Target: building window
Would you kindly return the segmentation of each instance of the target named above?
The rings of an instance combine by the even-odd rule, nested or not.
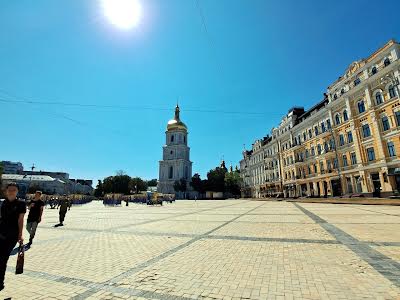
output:
[[[374,148],[372,147],[367,149],[367,153],[368,161],[374,161],[375,159],[375,157]]]
[[[314,156],[315,156],[315,151],[314,147],[311,147],[311,155]]]
[[[390,129],[390,126],[388,118],[385,115],[382,119],[382,126],[384,131],[386,131]]]
[[[339,168],[338,167],[338,162],[337,158],[335,158],[333,164],[335,169]]]
[[[383,99],[382,94],[380,91],[378,91],[375,96],[377,106],[378,105],[380,104],[383,103]]]
[[[317,137],[318,133],[319,135],[318,128],[316,125],[314,129],[315,130],[315,134]]]
[[[389,156],[391,157],[395,157],[396,155],[394,144],[393,142],[388,142],[387,144]]]
[[[395,114],[397,126],[400,126],[400,111],[396,111]]]
[[[360,84],[361,82],[360,78],[356,78],[358,79],[354,80],[354,85],[356,86]]]
[[[184,142],[186,145],[186,136],[184,136]]]
[[[353,153],[351,153],[351,163],[352,165],[356,165],[357,164],[357,160],[356,155],[353,151]]]
[[[392,98],[396,97],[396,93],[393,85],[390,85],[388,91],[389,91],[389,95],[391,99]]]
[[[325,132],[326,130],[325,123],[323,122],[322,121],[321,126],[322,132]]]
[[[321,155],[322,151],[321,145],[319,143],[317,146],[317,151],[318,155]]]
[[[340,118],[339,114],[336,114],[335,119],[335,124],[338,125],[340,124]]]
[[[314,173],[317,173],[317,166],[318,165],[314,164]]]
[[[308,130],[309,138],[312,138],[312,133],[311,129]]]
[[[373,75],[377,73],[377,69],[375,65],[371,70],[371,74]]]
[[[334,96],[334,100],[336,100],[338,97],[336,93]]]
[[[344,138],[343,134],[340,134],[339,137],[339,145],[342,146],[344,145]]]
[[[385,67],[389,65],[390,65],[390,59],[388,58],[387,57],[384,61],[384,65]]]
[[[365,105],[364,101],[360,101],[359,103],[358,101],[358,109],[359,113],[361,113],[365,112]]]
[[[303,140],[306,141],[306,133],[304,131],[303,136]]]
[[[342,158],[343,162],[343,167],[347,167],[348,166],[347,155],[344,154]]]
[[[329,147],[327,142],[324,142],[324,150],[326,154],[329,150]]]
[[[331,139],[330,140],[330,150],[334,150],[335,148],[335,142],[333,138]]]
[[[327,168],[328,172],[331,172],[332,168],[332,164],[330,160],[328,160],[327,163]]]
[[[372,135],[371,134],[370,128],[368,124],[366,124],[362,126],[363,137],[366,138]]]
[[[307,148],[305,151],[305,157],[308,158],[309,156],[309,151]]]
[[[171,135],[171,142],[174,142],[174,135]]]
[[[173,178],[173,168],[171,165],[169,168],[169,177],[168,175],[169,179],[171,179]]]
[[[344,110],[343,113],[343,119],[344,121],[348,121],[348,115],[347,110]]]
[[[353,139],[352,132],[350,131],[348,132],[347,133],[347,139],[348,143],[353,143]]]
[[[330,129],[331,129],[331,123],[329,119],[325,122],[327,122],[327,128]]]
[[[320,163],[320,171],[323,175],[324,171],[324,164],[322,160]]]
[[[344,88],[341,89],[341,94],[343,95],[345,92]]]

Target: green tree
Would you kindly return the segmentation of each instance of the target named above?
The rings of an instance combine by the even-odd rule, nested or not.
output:
[[[147,184],[149,187],[153,187],[157,186],[158,182],[158,180],[156,179],[152,179],[148,181],[147,180]]]
[[[175,192],[183,192],[185,198],[186,194],[187,188],[187,181],[183,178],[181,178],[178,182],[178,180],[174,182],[174,185],[173,185]]]
[[[130,184],[131,180],[130,176],[126,175],[117,175],[115,176],[110,176],[104,179],[103,182],[103,189],[104,193],[114,193],[129,194],[130,192]]]
[[[98,180],[98,183],[94,192],[94,196],[96,197],[100,197],[104,195],[103,184],[101,180]]]
[[[235,171],[231,172],[227,172],[225,175],[225,191],[230,193],[236,196],[241,194],[240,193],[241,179],[240,175],[238,171]]]
[[[199,194],[203,194],[206,192],[207,188],[208,181],[206,180],[202,180],[199,174],[197,173],[195,174],[194,174],[190,183],[191,187],[192,185],[193,190],[197,191]]]
[[[207,173],[208,183],[208,189],[212,191],[219,192],[224,192],[225,190],[225,174],[227,173],[227,169],[224,167],[218,167],[212,170],[211,170]]]
[[[141,177],[135,177],[130,180],[130,189],[136,193],[136,194],[142,191],[146,191],[148,187],[148,183],[140,178]]]

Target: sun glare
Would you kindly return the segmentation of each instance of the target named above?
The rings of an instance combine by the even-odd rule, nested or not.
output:
[[[101,0],[101,3],[104,14],[111,23],[115,26],[122,29],[128,30],[135,27],[139,24],[141,16],[141,6],[138,0]]]

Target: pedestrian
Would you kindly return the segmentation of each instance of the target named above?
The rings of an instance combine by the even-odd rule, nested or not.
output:
[[[42,195],[42,191],[36,191],[35,194],[34,199],[30,201],[29,205],[28,203],[29,212],[27,220],[26,229],[29,232],[30,236],[28,246],[29,248],[32,244],[32,242],[36,232],[38,224],[40,223],[42,219],[43,209],[45,204],[44,203],[41,199]]]
[[[59,212],[59,224],[56,225],[56,227],[61,226],[63,226],[63,224],[67,210],[70,210],[71,204],[71,203],[67,197],[65,196],[61,198],[60,197],[58,206]]]
[[[7,264],[10,254],[17,242],[21,244],[23,243],[23,228],[24,216],[26,212],[26,205],[24,201],[17,199],[18,187],[16,183],[9,183],[6,188],[6,199],[2,202],[0,210],[0,291],[4,289],[4,280]]]

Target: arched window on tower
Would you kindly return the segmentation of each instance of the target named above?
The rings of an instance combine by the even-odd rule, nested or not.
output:
[[[184,142],[186,145],[186,136],[184,136]]]
[[[343,113],[343,119],[344,121],[348,121],[348,115],[347,110],[344,110]]]
[[[389,63],[391,63],[389,58],[386,58],[384,61],[384,66],[387,66],[391,64]]]
[[[171,165],[169,168],[169,174],[168,178],[171,179],[173,178],[173,168]]]
[[[335,124],[338,125],[340,124],[340,118],[339,114],[336,114],[335,119]]]
[[[396,97],[396,94],[395,89],[393,85],[390,85],[388,89],[389,94],[390,98],[392,98]]]
[[[171,135],[171,142],[174,142],[174,135]]]
[[[376,105],[382,104],[383,102],[383,97],[381,92],[379,90],[375,95]]]

